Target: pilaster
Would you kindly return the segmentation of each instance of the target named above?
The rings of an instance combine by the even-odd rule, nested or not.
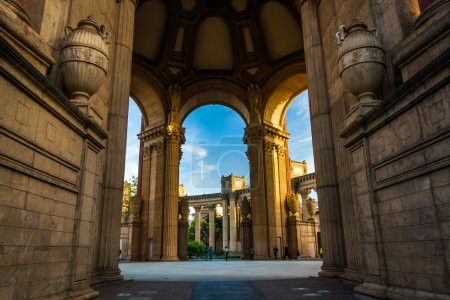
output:
[[[215,212],[216,205],[211,205],[207,208],[209,208],[209,240],[208,238],[209,243],[209,247],[212,247],[214,251],[215,249],[215,216],[216,210]]]
[[[245,141],[248,146],[248,155],[250,163],[250,176],[252,224],[253,244],[256,259],[268,259],[269,257],[268,235],[267,220],[267,208],[264,178],[263,137],[264,139],[264,126],[254,124],[248,126],[245,131]]]
[[[301,15],[304,39],[304,47],[308,77],[308,88],[315,166],[316,170],[317,192],[320,204],[323,252],[323,266],[319,276],[337,276],[342,273],[346,264],[344,239],[342,228],[341,212],[336,162],[331,119],[329,98],[322,42],[319,25],[316,2],[312,0],[297,1]]]
[[[223,210],[222,223],[223,248],[228,247],[228,249],[230,249],[229,240],[229,223],[228,204],[228,200],[225,196],[222,203]]]
[[[103,202],[101,216],[99,254],[97,266],[98,273],[96,281],[105,281],[120,280],[123,278],[118,267],[118,261],[119,257],[118,253],[120,236],[121,218],[121,210],[125,161],[126,135],[130,89],[134,23],[136,3],[132,1],[120,1],[119,17],[116,40],[115,38],[112,78],[112,90],[109,101],[108,130],[111,134],[107,144],[106,163],[104,174],[104,181]]]
[[[232,251],[236,251],[238,250],[237,243],[237,216],[236,197],[234,193],[230,194],[229,202],[230,216],[230,237],[229,250]]]

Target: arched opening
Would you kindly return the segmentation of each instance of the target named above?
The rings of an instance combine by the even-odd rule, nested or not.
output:
[[[183,155],[180,164],[180,196],[188,200],[190,208],[188,254],[192,258],[205,256],[205,247],[212,248],[208,255],[223,258],[225,247],[230,250],[229,257],[241,257],[240,225],[239,212],[240,200],[233,198],[235,194],[248,192],[247,189],[249,181],[249,166],[246,154],[247,147],[243,142],[244,131],[246,124],[241,115],[234,110],[222,105],[205,105],[191,111],[183,121],[183,125],[186,129],[185,133],[186,141],[182,148]]]

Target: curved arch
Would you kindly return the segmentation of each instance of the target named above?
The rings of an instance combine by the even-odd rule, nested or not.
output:
[[[166,113],[163,104],[162,98],[155,87],[151,85],[152,80],[151,80],[150,76],[143,71],[133,65],[132,69],[130,87],[130,94],[133,99],[141,110],[145,128],[154,127],[165,123],[166,119]]]
[[[264,113],[264,123],[269,124],[272,126],[282,130],[284,124],[286,111],[294,98],[296,96],[307,88],[307,77],[306,73],[298,73],[289,77],[277,85],[270,93],[265,104]]]
[[[234,83],[223,80],[209,80],[190,86],[184,93],[185,99],[180,110],[180,119],[182,124],[187,116],[194,110],[199,107],[211,104],[220,104],[231,108],[239,114],[247,125],[250,120],[250,114],[245,102],[241,99],[246,99],[246,90]]]

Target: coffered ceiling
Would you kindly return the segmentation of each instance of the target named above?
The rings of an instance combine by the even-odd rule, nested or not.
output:
[[[139,2],[136,14],[134,42],[134,61],[149,69],[166,85],[177,83],[183,85],[206,78],[221,78],[237,82],[243,86],[253,83],[263,84],[272,74],[279,73],[280,69],[294,65],[304,63],[301,24],[296,8],[288,1],[230,0],[148,0]]]

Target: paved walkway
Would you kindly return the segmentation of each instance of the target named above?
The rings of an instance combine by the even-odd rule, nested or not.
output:
[[[353,295],[353,286],[337,280],[316,277],[322,263],[321,261],[224,261],[215,260],[211,261],[165,262],[137,263],[122,263],[120,267],[125,278],[123,282],[105,284],[95,287],[100,293],[100,299],[140,300],[159,299],[169,300],[173,299],[210,300],[257,300],[272,299],[276,300],[293,299],[355,299]]]

